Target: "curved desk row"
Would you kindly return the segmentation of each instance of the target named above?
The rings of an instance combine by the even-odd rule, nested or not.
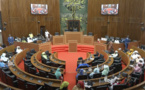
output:
[[[50,72],[52,68],[53,69],[54,69],[55,72],[57,69],[57,67],[55,67],[49,66],[40,62],[39,60],[41,60],[41,55],[42,51],[39,51],[35,54],[34,55],[31,59],[31,63],[37,68],[46,72]],[[62,68],[60,68],[62,75],[64,73],[64,69]],[[53,73],[55,73],[54,71]],[[36,58],[33,58],[34,57]]]
[[[44,85],[44,83],[48,83],[50,85],[54,87],[60,87],[61,81],[56,79],[52,79],[36,76],[34,75],[26,72],[22,70],[18,67],[18,65],[21,61],[26,55],[26,52],[30,51],[28,50],[30,49],[25,49],[24,51],[16,55],[15,59],[13,55],[12,59],[14,62],[14,66],[10,66],[9,68],[13,74],[22,79],[29,82],[34,83],[38,85]],[[32,59],[34,56],[33,54]]]
[[[7,51],[8,52],[14,52],[15,48],[15,46],[13,45],[9,46],[7,46],[7,47],[2,49],[1,51],[0,49],[0,56],[3,52]]]
[[[124,78],[122,75],[123,72],[127,73],[129,76],[133,71],[134,69],[133,68],[128,65],[130,65],[130,61],[128,56],[124,53],[122,51],[118,51],[118,52],[121,57],[123,62],[127,65],[124,69],[119,72],[116,73],[112,75],[107,76],[107,78],[111,78],[113,75],[119,77],[122,81]],[[86,80],[84,81],[89,81],[89,80],[93,82],[93,87],[95,87],[100,85],[104,85],[108,84],[106,85],[110,84],[108,82],[104,82],[104,77],[100,77],[102,78],[98,78]],[[103,82],[99,83],[99,81],[100,80]],[[120,75],[119,76],[119,74],[120,74]]]
[[[61,65],[65,66],[65,64],[66,62],[57,58],[58,53],[54,52],[51,56],[50,54],[50,60],[55,63]]]
[[[125,90],[145,90],[145,81],[142,82],[132,87],[124,89]]]
[[[12,90],[23,90],[18,88],[17,88],[6,84],[2,82],[0,82],[0,90],[4,90],[6,88],[10,88]]]
[[[112,59],[114,58],[109,59],[109,55],[105,52],[103,51],[99,53],[103,54],[101,55],[104,55],[105,61],[104,63],[98,65],[99,68],[101,69],[103,65],[106,65],[111,66],[112,65],[114,60]],[[92,73],[88,71],[89,67],[87,68],[82,68],[88,73]],[[94,67],[90,67],[93,69],[97,67],[98,66],[92,66]],[[79,72],[80,68],[76,71]],[[92,59],[91,61],[93,61]]]
[[[83,60],[85,63],[90,64],[91,64],[94,59],[94,55],[92,55],[89,51],[87,54],[87,58]],[[82,63],[81,59],[80,61],[79,59],[77,62],[77,64]],[[91,61],[91,59],[92,59],[92,60]]]

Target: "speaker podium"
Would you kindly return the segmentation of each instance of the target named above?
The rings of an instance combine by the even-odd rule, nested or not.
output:
[[[70,40],[68,41],[69,47],[69,52],[77,52],[77,40]]]

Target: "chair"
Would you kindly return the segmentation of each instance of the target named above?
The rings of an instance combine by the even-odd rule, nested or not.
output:
[[[18,79],[18,88],[26,90],[26,81],[22,79],[18,78],[17,81]]]
[[[37,90],[38,87],[37,84],[32,83],[28,82],[27,82],[26,86],[28,87],[25,89],[30,90]]]
[[[39,71],[40,76],[44,77],[48,77],[48,76],[47,72],[40,70]]]
[[[51,85],[44,83],[44,90],[56,90],[57,88],[56,87],[52,87]]]
[[[30,51],[31,53],[35,53],[37,52],[33,49],[31,49]]]
[[[78,68],[87,68],[89,66],[81,66]]]
[[[48,73],[49,78],[56,79],[56,76],[54,74],[50,73]]]
[[[93,36],[93,34],[94,33],[90,32],[89,31],[88,36]]]
[[[108,85],[104,85],[96,87],[96,90],[108,90]],[[116,89],[115,88],[115,90],[116,90]]]
[[[6,76],[6,74],[11,74],[11,72],[4,69],[2,69],[2,78],[1,78],[4,83],[7,83]]]
[[[99,74],[95,74],[94,73],[93,78],[100,78],[101,77],[101,73],[97,73]]]
[[[93,61],[95,62],[92,62],[92,66],[96,66],[97,65],[97,61]]]
[[[113,90],[122,90],[128,87],[127,86],[126,84],[118,84],[120,85],[115,85],[113,86]]]
[[[83,60],[83,58],[81,57],[79,57],[78,60]]]
[[[87,79],[89,77],[86,75],[79,75],[78,77],[78,81],[79,80]]]
[[[114,74],[114,72],[115,68],[114,68],[110,70],[108,75],[110,75]]]
[[[13,86],[17,87],[17,82],[16,77],[17,76],[13,75],[6,74],[6,78],[7,84]]]
[[[58,36],[59,34],[59,32],[55,32],[55,36]]]
[[[98,58],[103,59],[104,57],[104,55],[100,54],[100,57]]]
[[[29,73],[36,75],[37,71],[35,67],[29,67]]]

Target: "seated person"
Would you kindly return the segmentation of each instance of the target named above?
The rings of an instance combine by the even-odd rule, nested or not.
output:
[[[27,42],[29,43],[33,42],[33,41],[31,37],[27,37]]]
[[[86,67],[84,66],[89,67],[91,67],[86,63],[84,63],[84,59],[81,64],[79,64],[76,70],[77,72],[77,69],[83,66]]]
[[[84,82],[82,81],[78,81],[77,85],[74,86],[72,90],[85,90]]]
[[[0,46],[0,50],[4,49],[2,48],[4,47]]]
[[[42,57],[47,60],[48,58],[47,54],[44,52],[42,52]]]
[[[93,78],[93,75],[96,74],[100,73],[100,68],[99,70],[98,64],[96,68],[95,67],[92,73],[90,73],[89,77],[92,78]]]
[[[144,60],[145,59],[141,58],[141,56],[138,56],[136,60],[136,63],[138,63],[142,64],[143,67],[144,64]]]
[[[23,43],[27,42],[25,37],[23,35],[22,40]]]
[[[107,76],[109,72],[109,66],[108,65],[104,65],[104,70],[102,72],[102,76]]]
[[[98,37],[97,42],[100,43],[101,43],[100,39]]]
[[[0,66],[1,68],[6,67],[8,67],[8,65],[4,63],[2,59],[0,59]]]
[[[133,49],[129,49],[131,50],[127,51],[127,55],[130,56],[131,56],[134,50]]]
[[[134,72],[132,73],[140,72],[138,73],[142,72],[142,64],[139,63],[137,64],[132,68],[134,68]]]
[[[31,33],[30,32],[29,37],[32,39],[33,38],[33,34]]]
[[[114,43],[119,44],[120,43],[119,40],[115,40]]]
[[[65,81],[64,80],[60,86],[60,90],[63,90],[63,88],[67,88],[69,84],[69,82]]]
[[[76,78],[76,80],[78,80],[78,76],[83,75],[84,75],[84,69],[80,69],[79,73],[77,73]]]
[[[15,41],[17,42],[21,42],[21,38],[17,37],[15,37]]]
[[[2,53],[1,58],[1,60],[5,62],[9,60],[10,59],[6,57],[6,53]]]
[[[131,56],[131,60],[133,60],[137,59],[137,57],[141,56],[137,53],[139,52],[135,50],[132,54]]]
[[[109,90],[113,90],[113,85],[119,85],[121,83],[117,80],[120,80],[120,78],[114,77],[110,79],[105,79],[104,77],[104,81],[110,83],[111,87],[110,85]]]
[[[20,47],[21,46],[17,46],[16,51],[17,54],[23,51]]]
[[[55,71],[55,75],[57,79],[61,79],[62,77],[61,73],[60,68],[57,68],[56,73]]]
[[[114,53],[110,55],[114,58],[119,56],[117,55],[119,55],[117,50],[116,49],[115,53]]]

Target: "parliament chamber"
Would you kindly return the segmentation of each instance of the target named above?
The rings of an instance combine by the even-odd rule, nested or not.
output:
[[[0,0],[0,90],[69,90],[145,90],[145,44],[145,14],[145,0]]]

